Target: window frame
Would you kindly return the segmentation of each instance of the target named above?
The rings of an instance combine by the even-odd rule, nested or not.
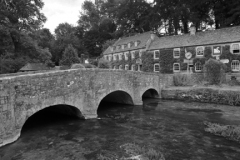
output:
[[[143,50],[141,48],[139,51],[139,58],[143,57],[142,56],[142,54]],[[160,51],[159,50],[159,52],[160,52]]]
[[[159,63],[155,63],[154,66],[154,72],[160,72],[160,64]],[[158,71],[156,70],[156,66],[158,66]]]
[[[240,64],[239,60],[232,60],[231,63],[231,70],[235,72],[236,72],[240,71]],[[236,64],[234,64],[234,70],[233,67],[233,62],[236,62],[234,63],[238,62],[238,69],[236,69]]]
[[[240,43],[235,43],[231,44],[231,50],[232,54],[240,54]],[[238,45],[238,48],[239,52],[238,53],[234,53],[234,48],[233,47],[234,45]]]
[[[180,55],[181,51],[180,53],[181,49],[179,48],[174,48],[173,51],[173,58],[180,58]],[[175,55],[175,51],[178,51],[179,53],[179,55],[177,56]]]
[[[119,70],[123,70],[123,65],[119,65]]]
[[[126,70],[129,70],[129,65],[127,63],[124,68]],[[126,68],[127,68],[128,69],[126,69]]]
[[[157,60],[160,58],[160,54],[160,50],[154,50],[154,59]],[[156,52],[159,52],[158,55],[158,57],[156,57]]]
[[[134,51],[130,51],[131,55],[131,59],[135,59],[135,49]]]
[[[119,56],[119,60],[122,60],[122,55],[124,54],[120,53],[117,55]]]
[[[117,59],[117,54],[113,54],[113,61],[116,61]]]
[[[194,66],[195,66],[195,72],[202,72],[203,68],[203,66],[201,62],[196,62]],[[201,67],[199,67],[200,64]],[[201,70],[198,69],[201,68]]]
[[[173,63],[173,72],[180,72],[181,68],[180,70],[180,63]],[[175,65],[178,65],[179,66],[179,70],[175,70]]]
[[[204,46],[200,46],[196,47],[196,57],[203,57],[204,56],[204,52],[205,50]],[[201,50],[202,54],[200,56],[198,53],[198,49],[203,49]]]
[[[137,65],[133,64],[131,66],[131,71],[135,71],[135,66]]]
[[[124,59],[127,60],[128,60],[129,56],[129,52],[124,52]]]

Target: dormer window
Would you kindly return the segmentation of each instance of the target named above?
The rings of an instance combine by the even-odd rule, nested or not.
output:
[[[131,47],[131,43],[129,42],[128,44],[128,48],[130,48]]]
[[[121,45],[121,49],[124,49],[125,46],[123,45]]]
[[[140,41],[135,41],[134,45],[135,43],[135,47],[137,47],[140,43]]]
[[[119,44],[117,47],[117,50],[119,50],[121,46]]]

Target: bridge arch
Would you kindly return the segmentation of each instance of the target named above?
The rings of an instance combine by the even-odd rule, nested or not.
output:
[[[42,112],[44,112],[48,114],[54,114],[53,116],[58,114],[59,115],[63,116],[63,115],[67,116],[71,116],[83,119],[84,118],[80,110],[76,107],[71,105],[62,104],[59,104],[55,105],[49,106],[39,109],[38,109],[33,112],[29,113],[25,115],[25,119],[23,120],[21,125],[20,128],[20,133],[21,133],[23,128],[26,124],[29,121],[36,116]]]
[[[107,93],[107,94],[102,95],[99,99],[98,103],[97,104],[97,109],[98,109],[101,103],[108,102],[123,104],[133,105],[134,104],[133,99],[131,93],[130,93],[127,91],[119,90],[115,90],[117,91],[112,91]]]
[[[159,93],[156,89],[152,88],[147,88],[149,89],[145,89],[142,94],[142,99],[145,98],[159,98]]]

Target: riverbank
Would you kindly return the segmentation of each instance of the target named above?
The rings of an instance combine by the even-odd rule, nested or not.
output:
[[[163,99],[179,100],[188,101],[211,103],[229,105],[236,106],[240,106],[240,87],[228,86],[224,87],[214,86],[206,86],[186,87],[176,87],[172,86],[174,87],[169,87],[162,89],[161,95]]]

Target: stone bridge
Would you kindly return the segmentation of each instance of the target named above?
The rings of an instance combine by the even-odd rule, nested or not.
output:
[[[52,71],[40,73],[31,73],[20,75],[11,75],[4,77],[0,77],[0,146],[13,142],[20,136],[21,130],[24,124],[28,118],[37,112],[47,107],[59,105],[65,105],[72,106],[62,112],[71,114],[72,112],[76,115],[85,117],[86,119],[91,118],[97,118],[97,110],[101,101],[105,101],[129,104],[134,105],[142,105],[142,96],[159,97],[161,89],[167,81],[163,75],[143,72],[123,71],[95,69],[72,69],[70,70],[66,70]]]

